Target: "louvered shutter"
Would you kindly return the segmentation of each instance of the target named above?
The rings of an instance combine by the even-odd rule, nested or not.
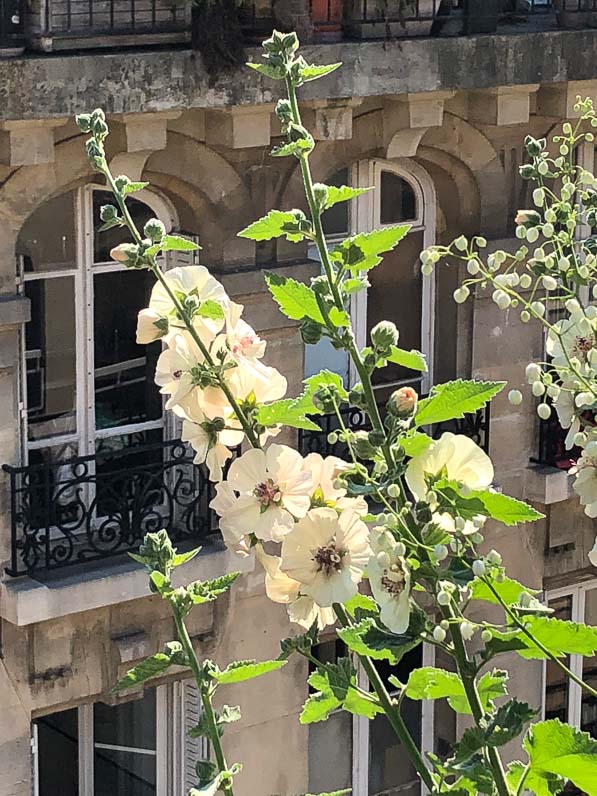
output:
[[[182,706],[183,730],[184,734],[182,746],[183,754],[183,772],[184,796],[188,793],[190,789],[197,786],[197,779],[195,767],[198,760],[209,758],[209,745],[206,739],[189,737],[188,731],[198,723],[202,711],[200,697],[198,688],[194,680],[186,680],[182,685]]]
[[[199,250],[192,251],[169,251],[165,253],[166,258],[165,269],[168,270],[172,268],[182,266],[199,265]],[[183,231],[178,231],[171,233],[199,244],[199,235]]]

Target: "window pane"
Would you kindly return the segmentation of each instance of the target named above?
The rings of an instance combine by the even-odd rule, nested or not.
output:
[[[405,237],[397,248],[385,255],[382,262],[369,273],[370,288],[368,290],[367,315],[367,333],[381,320],[389,320],[394,322],[400,331],[399,347],[406,349],[421,349],[422,298],[422,277],[418,258],[423,246],[423,232],[412,232]],[[396,365],[391,364],[384,369],[375,371],[373,377],[376,384],[382,385],[405,379],[413,378],[413,372]]]
[[[31,214],[20,231],[16,248],[17,255],[23,256],[25,272],[41,272],[75,267],[76,246],[75,225],[74,192],[69,192],[46,202]]]
[[[446,699],[437,699],[433,704],[435,720],[434,727],[433,750],[443,761],[452,754],[453,746],[458,736],[457,715]],[[454,659],[439,647],[435,647],[435,667],[450,671],[455,671]]]
[[[78,796],[79,790],[78,765],[78,721],[76,709],[72,709],[36,719],[38,739],[39,787],[39,796]]]
[[[128,228],[117,227],[101,232],[96,231],[102,224],[100,213],[101,206],[107,204],[115,204],[114,198],[111,193],[103,191],[93,191],[94,257],[94,263],[100,263],[111,262],[110,251],[114,246],[124,242],[131,242],[131,236]],[[141,233],[146,222],[156,215],[150,207],[137,199],[129,198],[126,203],[135,224]]]
[[[326,236],[348,234],[349,228],[349,209],[350,203],[346,202],[339,202],[323,214],[323,225]],[[344,185],[350,185],[350,173],[348,167],[342,169],[330,178],[327,179],[326,184],[338,187]]]
[[[156,705],[155,690],[147,690],[142,699],[115,706],[109,706],[99,702],[94,705],[94,796],[150,796],[156,793]]]
[[[369,755],[369,796],[398,796],[417,796],[421,793],[418,775],[398,740],[385,715],[377,715],[370,724]],[[422,666],[422,647],[418,648],[404,656],[397,667],[392,667],[384,661],[377,661],[376,665],[386,684],[391,689],[388,680],[390,674],[395,674],[401,682],[406,682],[411,671]],[[413,738],[420,744],[421,732],[421,704],[405,698],[402,703],[402,715]]]
[[[568,716],[568,704],[569,682],[567,677],[556,664],[551,661],[546,661],[546,668],[545,719],[551,719],[556,718],[565,722]],[[549,605],[554,611],[553,617],[564,620],[570,620],[572,613],[572,597],[569,595],[549,601]],[[566,666],[570,665],[569,656],[562,660]]]
[[[417,215],[416,198],[413,188],[406,180],[391,171],[382,171],[380,182],[380,223],[385,224],[392,224],[415,219]]]
[[[40,439],[74,432],[76,428],[76,327],[73,277],[59,277],[25,282],[25,292],[31,303],[31,319],[25,326],[25,345],[28,428],[29,439]]]
[[[597,738],[597,700],[583,689],[582,696],[581,729],[589,733],[595,738]],[[585,615],[585,624],[592,626],[597,626],[597,589],[592,589],[586,592]],[[583,659],[583,679],[595,689],[597,686],[597,656]]]
[[[136,344],[136,328],[138,311],[147,305],[154,280],[148,271],[128,270],[96,274],[94,278],[94,331],[96,427],[99,429],[158,419],[162,416],[162,401],[154,382],[155,366],[162,345],[158,342],[148,346],[141,346]]]
[[[309,725],[309,739],[308,743],[309,765],[309,791],[313,793],[332,792],[350,788],[352,783],[352,717],[348,712],[340,711],[331,715],[327,721]]]

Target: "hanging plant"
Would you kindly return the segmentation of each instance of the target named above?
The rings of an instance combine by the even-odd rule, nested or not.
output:
[[[207,73],[212,79],[223,72],[229,71],[237,68],[246,61],[245,42],[239,12],[245,0],[196,0],[192,7],[192,48],[200,53]]]

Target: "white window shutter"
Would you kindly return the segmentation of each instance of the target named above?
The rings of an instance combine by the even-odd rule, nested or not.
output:
[[[190,789],[197,786],[197,777],[195,767],[198,760],[209,758],[209,745],[206,739],[202,737],[191,738],[188,734],[189,730],[198,723],[202,712],[199,690],[194,680],[184,680],[182,691],[182,697],[183,703],[182,707],[183,727],[183,766],[184,788],[183,792],[186,796]]]
[[[191,251],[169,251],[165,253],[166,261],[165,266],[165,270],[180,266],[199,265],[199,250]],[[199,244],[199,235],[183,231],[178,231],[171,233]]]

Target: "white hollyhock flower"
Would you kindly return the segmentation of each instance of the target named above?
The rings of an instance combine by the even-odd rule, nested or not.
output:
[[[555,325],[560,337],[550,330],[547,337],[546,344],[547,354],[551,357],[554,367],[569,367],[569,359],[577,359],[583,366],[589,362],[589,357],[595,346],[596,341],[594,328],[590,320],[582,314],[578,313],[571,317],[558,321]]]
[[[410,620],[410,595],[411,575],[404,558],[396,553],[396,543],[388,532],[383,532],[379,534],[373,534],[371,539],[372,555],[367,567],[367,573],[370,583],[372,592],[380,608],[380,619],[387,628],[398,635],[407,631]]]
[[[594,545],[591,551],[589,552],[588,557],[590,561],[591,564],[595,567],[597,567],[597,537],[596,537]]]
[[[314,486],[312,502],[317,507],[332,507],[339,510],[352,509],[360,515],[368,514],[369,508],[364,497],[353,498],[347,497],[347,489],[334,487],[338,475],[348,468],[348,464],[337,457],[332,456],[324,457],[318,453],[314,452],[307,455],[304,460],[305,468],[311,472]]]
[[[569,450],[574,447],[574,437],[580,430],[581,424],[576,412],[575,399],[574,393],[571,389],[572,385],[570,382],[564,382],[560,391],[557,397],[553,402],[558,418],[560,425],[563,429],[569,429],[565,439],[565,449]]]
[[[166,403],[166,409],[171,409],[185,399],[195,386],[195,380],[193,372],[197,365],[204,362],[203,354],[190,335],[181,333],[170,336],[167,347],[159,356],[156,367],[155,382],[160,388],[161,393],[170,396]]]
[[[244,307],[231,301],[226,312],[226,332],[217,338],[215,345],[224,348],[237,363],[243,358],[250,359],[259,359],[263,357],[266,347],[266,341],[259,337],[253,328],[241,318]]]
[[[444,476],[470,489],[483,489],[489,487],[493,481],[494,471],[491,461],[485,452],[468,437],[447,432],[417,456],[411,458],[406,471],[406,480],[411,491],[417,500],[423,499],[429,490],[427,483],[428,478]]]
[[[241,359],[235,367],[226,371],[225,376],[227,386],[235,399],[240,402],[250,401],[257,404],[268,403],[283,398],[287,390],[287,379],[275,368],[266,366],[258,360]],[[203,411],[209,418],[220,417],[226,417],[230,412],[229,402],[224,392],[218,387],[209,387],[202,391],[199,401]]]
[[[136,342],[140,345],[145,345],[155,341],[163,337],[168,331],[168,320],[150,308],[146,308],[139,312],[136,334]]]
[[[300,594],[300,584],[281,571],[280,566],[281,558],[266,554],[261,545],[256,545],[255,552],[266,573],[265,579],[266,595],[274,602],[287,605],[289,617],[292,621],[308,629],[316,619],[319,629],[334,623],[336,619],[335,614],[332,608],[322,608],[316,605],[312,598]]]
[[[195,316],[193,321],[196,328],[204,328],[214,335],[223,328],[225,311],[230,301],[221,283],[216,280],[204,266],[182,266],[166,271],[163,276],[169,288],[178,298],[183,297],[196,307],[200,307],[205,301],[212,301],[221,305],[224,311],[221,318],[215,319]],[[172,326],[183,326],[182,321],[176,317],[174,305],[165,287],[158,280],[153,288],[149,304],[149,308],[153,310],[158,314],[168,318]]]
[[[209,470],[211,481],[218,481],[222,479],[223,467],[232,456],[231,448],[235,448],[243,442],[244,432],[240,429],[223,429],[219,431],[210,428],[211,424],[204,419],[195,423],[188,420],[183,420],[181,440],[190,443],[196,453],[194,464],[206,463]]]
[[[578,461],[575,467],[572,468],[570,472],[577,475],[576,476],[573,486],[574,491],[579,495],[581,505],[585,506],[584,510],[586,515],[592,518],[597,517],[597,460],[583,454]]]
[[[344,603],[356,594],[370,555],[367,526],[354,511],[346,510],[339,514],[333,509],[323,508],[310,510],[295,526],[282,542],[282,571],[300,583],[300,592],[312,598],[320,607],[331,607],[335,602]]]
[[[210,506],[221,518],[225,516],[227,511],[233,508],[236,502],[236,496],[231,486],[226,481],[221,481],[215,485],[215,496],[210,503]],[[219,525],[223,538],[224,542],[228,548],[234,552],[246,557],[251,550],[244,532],[239,532],[235,525],[228,527],[221,519]]]
[[[238,494],[233,506],[224,511],[221,517],[221,526],[237,537],[252,533],[262,541],[279,541],[294,528],[295,518],[304,517],[310,506],[310,495],[312,491],[312,481],[309,472],[304,469],[303,460],[300,454],[287,446],[273,444],[266,451],[259,449],[249,450],[233,462],[228,473],[228,483]]]

